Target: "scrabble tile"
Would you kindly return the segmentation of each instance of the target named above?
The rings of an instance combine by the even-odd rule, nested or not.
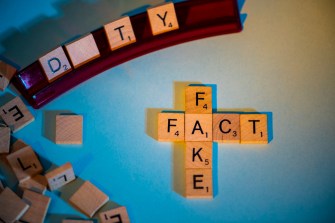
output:
[[[125,207],[121,207],[113,209],[103,212],[99,213],[100,222],[103,223],[115,223],[119,222],[126,223],[130,223],[130,219],[129,219],[127,211]]]
[[[212,112],[212,89],[211,87],[203,86],[188,86],[185,91],[185,113],[188,114],[211,114]]]
[[[85,36],[66,45],[65,46],[71,61],[74,68],[78,68],[80,66],[99,57],[100,55],[98,48],[92,34],[88,34],[90,35]]]
[[[120,19],[104,25],[104,29],[106,33],[109,44],[112,51],[120,48],[130,44],[136,42],[136,38],[134,33],[130,19],[127,15],[126,17],[120,18]]]
[[[85,183],[70,197],[69,202],[83,213],[89,217],[92,217],[109,199],[110,198],[88,181],[85,181]]]
[[[19,139],[13,143],[10,147],[11,152],[13,153],[25,147],[30,146],[23,141],[24,140]]]
[[[161,141],[184,141],[184,113],[159,113],[158,116],[158,140]]]
[[[6,187],[2,193],[0,195],[0,208],[1,206],[0,213],[0,220],[1,222],[12,223],[20,219],[23,214],[28,210],[29,206],[28,204],[27,204],[18,197],[12,190],[7,187]]]
[[[212,141],[212,114],[185,114],[185,141]]]
[[[157,35],[174,30],[179,29],[179,26],[175,10],[174,4],[172,2],[170,3],[166,3],[162,5],[154,7],[148,9],[147,12],[149,19],[152,33],[154,36]]]
[[[62,223],[95,223],[93,221],[89,220],[76,220],[68,219],[64,219],[63,221],[62,219]]]
[[[83,116],[79,115],[57,115],[56,118],[56,135],[55,133],[56,138],[55,140],[56,144],[82,144],[83,136]]]
[[[23,190],[30,190],[38,193],[43,194],[45,193],[46,189],[48,183],[45,177],[45,176],[38,174],[38,175],[31,177],[28,178],[19,182],[19,187]]]
[[[245,144],[249,143],[262,144],[267,144],[268,142],[267,121],[267,115],[265,114],[241,114],[240,117],[240,123],[241,139],[241,143]]]
[[[9,153],[10,143],[10,128],[6,127],[1,127],[0,125],[0,154],[5,153]]]
[[[67,163],[45,174],[45,177],[48,183],[49,188],[51,191],[56,190],[65,185],[69,183],[74,180],[75,180],[75,175],[71,163]]]
[[[8,161],[16,176],[19,181],[27,179],[31,176],[37,175],[43,171],[43,168],[38,158],[33,150],[30,146],[21,149],[15,152],[8,155],[7,158]]]
[[[25,202],[30,205],[29,209],[28,210],[20,219],[20,221],[32,223],[40,223],[44,222],[45,217],[51,201],[51,198],[35,192],[29,190],[25,190],[22,199]]]
[[[185,159],[185,168],[212,168],[212,142],[186,142]]]
[[[240,115],[238,114],[213,114],[213,141],[217,142],[232,143],[240,143]]]
[[[72,68],[68,59],[62,47],[60,46],[38,59],[42,67],[49,82],[51,82],[56,79],[60,77],[68,72],[72,70]]]
[[[4,91],[8,85],[11,79],[16,72],[16,68],[15,68],[8,64],[0,60],[0,91]]]
[[[186,169],[186,175],[185,173],[186,179],[186,188],[185,197],[188,198],[213,198],[213,190],[212,173],[212,169]]]
[[[34,118],[28,109],[23,102],[19,97],[16,97],[1,107],[0,108],[0,115],[4,122],[10,127],[11,131],[15,133],[16,132],[27,125],[33,121],[34,121]]]

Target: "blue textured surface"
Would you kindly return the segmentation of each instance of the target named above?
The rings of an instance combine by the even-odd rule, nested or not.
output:
[[[112,201],[127,207],[132,222],[335,222],[335,152],[334,148],[335,68],[335,36],[334,2],[305,0],[289,1],[271,1],[259,0],[246,2],[242,11],[248,14],[242,33],[210,38],[183,44],[156,52],[136,59],[104,72],[66,93],[40,110],[30,109],[36,118],[34,122],[14,135],[30,144],[42,158],[59,166],[68,161],[73,164],[76,174],[83,180],[90,180],[108,195]],[[151,137],[152,133],[153,114],[160,109],[183,110],[181,96],[184,83],[200,83],[216,85],[218,110],[254,110],[273,113],[273,139],[269,145],[217,144],[214,150],[217,173],[216,197],[212,200],[189,200],[182,197],[174,190],[174,183],[176,155],[172,144],[158,142]],[[40,1],[33,4],[24,1],[0,1],[0,27],[1,53],[24,64],[37,60],[37,53],[45,52],[72,37],[92,30],[102,24],[125,13],[147,5],[160,3],[162,1],[56,1]],[[58,146],[45,137],[45,121],[48,111],[67,110],[84,116],[84,142],[82,146]],[[46,193],[53,197],[47,218],[49,222],[55,222],[65,216],[83,216],[64,201],[58,193]],[[48,27],[50,18],[62,18],[69,23],[58,27]],[[33,53],[32,46],[39,42],[41,46]],[[92,13],[84,18],[79,17],[90,9]],[[14,187],[15,181],[10,179],[5,182]],[[50,35],[57,29],[58,36]],[[13,87],[6,92],[15,92]],[[109,14],[108,7],[114,8]],[[68,19],[70,11],[72,22]]]

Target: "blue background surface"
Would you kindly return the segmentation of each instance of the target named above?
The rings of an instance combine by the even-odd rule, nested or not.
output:
[[[241,12],[247,15],[242,33],[208,38],[175,46],[140,57],[104,72],[66,93],[39,110],[30,109],[37,120],[14,135],[32,146],[44,161],[59,165],[71,162],[79,179],[91,181],[107,194],[114,203],[126,206],[132,222],[335,222],[335,160],[334,137],[335,120],[334,116],[335,100],[335,34],[334,1],[290,0],[276,1],[256,0],[246,2]],[[215,161],[214,171],[217,176],[215,186],[216,195],[213,200],[192,200],[183,198],[176,188],[176,179],[180,170],[180,145],[158,142],[154,139],[155,115],[160,110],[183,110],[183,87],[190,83],[214,84],[217,91],[217,110],[273,112],[273,140],[267,145],[216,144],[214,149]],[[24,67],[53,48],[77,36],[91,31],[110,21],[130,12],[139,12],[149,5],[155,5],[163,2],[146,0],[134,1],[99,0],[47,1],[0,1],[0,53]],[[70,111],[84,116],[84,143],[80,146],[64,146],[56,145],[46,137],[48,114],[54,111]],[[46,192],[52,199],[47,218],[47,222],[57,222],[65,216],[85,217],[68,204],[60,192]],[[5,180],[9,186],[15,186],[17,180],[12,176]],[[2,178],[8,175],[8,169],[1,168]],[[6,92],[17,93],[12,86]]]

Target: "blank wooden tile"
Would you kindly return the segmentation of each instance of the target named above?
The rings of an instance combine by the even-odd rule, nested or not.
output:
[[[43,223],[49,207],[50,201],[51,203],[51,198],[35,192],[29,190],[25,190],[22,199],[25,202],[30,205],[29,209],[28,210],[20,219],[20,221],[32,223]]]
[[[184,124],[185,122],[184,117],[184,113],[159,113],[158,116],[158,140],[161,141],[184,141]]]
[[[71,163],[65,163],[65,164],[45,174],[45,177],[48,183],[49,188],[52,192],[52,190],[56,190],[76,179]]]
[[[85,36],[78,40],[76,40],[66,45],[65,46],[71,61],[74,68],[77,68],[82,65],[99,57],[100,55],[98,48],[92,34],[88,34],[90,35]]]
[[[212,114],[185,114],[185,141],[212,141]]]
[[[232,143],[240,143],[240,115],[238,114],[213,114],[213,141],[217,142]]]
[[[19,181],[27,179],[31,176],[37,175],[43,171],[43,168],[38,158],[33,150],[30,146],[21,149],[15,152],[8,155],[7,158],[8,161],[16,176]]]
[[[8,64],[3,61],[0,60],[0,91],[4,91],[8,85],[11,79],[16,72],[16,68],[15,68]]]
[[[13,143],[10,147],[11,152],[13,153],[19,150],[20,149],[24,148],[25,147],[30,146],[23,141],[24,140],[19,139]]]
[[[109,199],[109,197],[101,191],[98,188],[88,181],[85,181],[85,183],[70,197],[69,202],[79,210],[83,213],[89,217],[92,217]]]
[[[1,127],[0,125],[0,154],[5,153],[9,153],[10,143],[10,128],[6,127]]]
[[[212,89],[211,87],[203,86],[188,86],[185,91],[185,113],[188,114],[211,114],[212,112]]]
[[[129,219],[127,211],[125,207],[119,207],[114,209],[113,209],[99,213],[100,222],[103,223],[118,223],[116,222],[123,223],[130,223],[130,219]]]
[[[45,193],[46,189],[48,183],[45,177],[45,176],[38,174],[38,175],[31,177],[28,178],[19,182],[19,187],[23,190],[30,190],[38,193],[43,194]]]
[[[171,1],[171,3],[167,3],[162,5],[150,8],[147,11],[149,19],[152,32],[153,36],[157,35],[174,30],[179,29],[178,19],[177,18],[174,5]]]
[[[68,219],[64,219],[63,221],[62,219],[62,223],[95,223],[93,221],[89,220],[76,220]]]
[[[83,116],[79,115],[57,115],[56,118],[56,136],[55,143],[58,144],[82,144],[83,136]]]
[[[241,114],[240,117],[240,123],[241,139],[241,143],[245,144],[249,143],[260,144],[267,144],[268,142],[267,120],[267,115],[265,114]]]
[[[185,169],[186,173],[186,190],[185,197],[190,198],[213,198],[213,190],[212,173],[212,169]]]
[[[28,204],[27,204],[18,197],[12,190],[7,187],[6,187],[2,193],[0,195],[0,208],[1,206],[0,213],[0,220],[1,222],[12,223],[16,221],[14,220],[19,220],[22,215],[28,210],[29,206]]]
[[[72,70],[72,68],[68,59],[62,47],[61,46],[57,48],[48,53],[39,59],[39,61],[42,67],[49,82],[51,82],[56,79],[60,77],[68,72]]]
[[[24,127],[33,121],[34,121],[34,118],[28,109],[23,102],[19,97],[16,97],[4,105],[0,107],[0,115],[5,123],[10,127],[11,131],[15,133],[17,131]]]
[[[106,33],[107,37],[111,50],[115,50],[130,44],[136,42],[136,38],[134,33],[130,19],[128,16],[126,16],[103,26]]]
[[[212,142],[186,142],[185,159],[185,168],[212,168]]]

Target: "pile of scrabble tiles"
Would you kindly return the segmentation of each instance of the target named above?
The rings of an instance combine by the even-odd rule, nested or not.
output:
[[[0,107],[0,160],[4,165],[8,165],[16,177],[18,184],[18,190],[15,192],[0,180],[0,222],[11,223],[16,221],[33,223],[38,222],[44,222],[49,206],[51,202],[51,198],[45,195],[47,188],[51,191],[58,190],[77,180],[71,163],[66,163],[63,165],[46,171],[42,165],[38,156],[33,149],[33,148],[21,140],[11,141],[11,133],[15,133],[33,121],[34,117],[21,99],[8,93],[1,96]],[[123,206],[116,208],[108,208],[104,211],[98,212],[109,200],[109,197],[89,181],[85,181],[71,196],[68,201],[71,205],[90,218],[97,214],[101,222],[105,223],[110,222],[130,222],[126,208]],[[82,144],[83,140],[83,118],[81,115],[65,114],[60,114],[55,116],[55,135],[54,142],[57,144]],[[0,62],[0,73],[2,80],[0,79],[1,90],[4,90],[8,84],[11,76],[15,73],[15,69],[6,63]],[[62,223],[74,223],[89,222],[93,223],[93,220],[86,220],[64,219]]]
[[[168,111],[164,111],[158,114],[158,140],[164,142],[185,142],[185,183],[184,194],[186,198],[213,198],[213,177],[212,166],[213,142],[230,143],[239,143],[246,144],[250,143],[261,144],[268,144],[268,125],[267,114],[227,113],[213,113],[212,102],[212,87],[208,86],[188,86],[185,91],[185,112]]]

